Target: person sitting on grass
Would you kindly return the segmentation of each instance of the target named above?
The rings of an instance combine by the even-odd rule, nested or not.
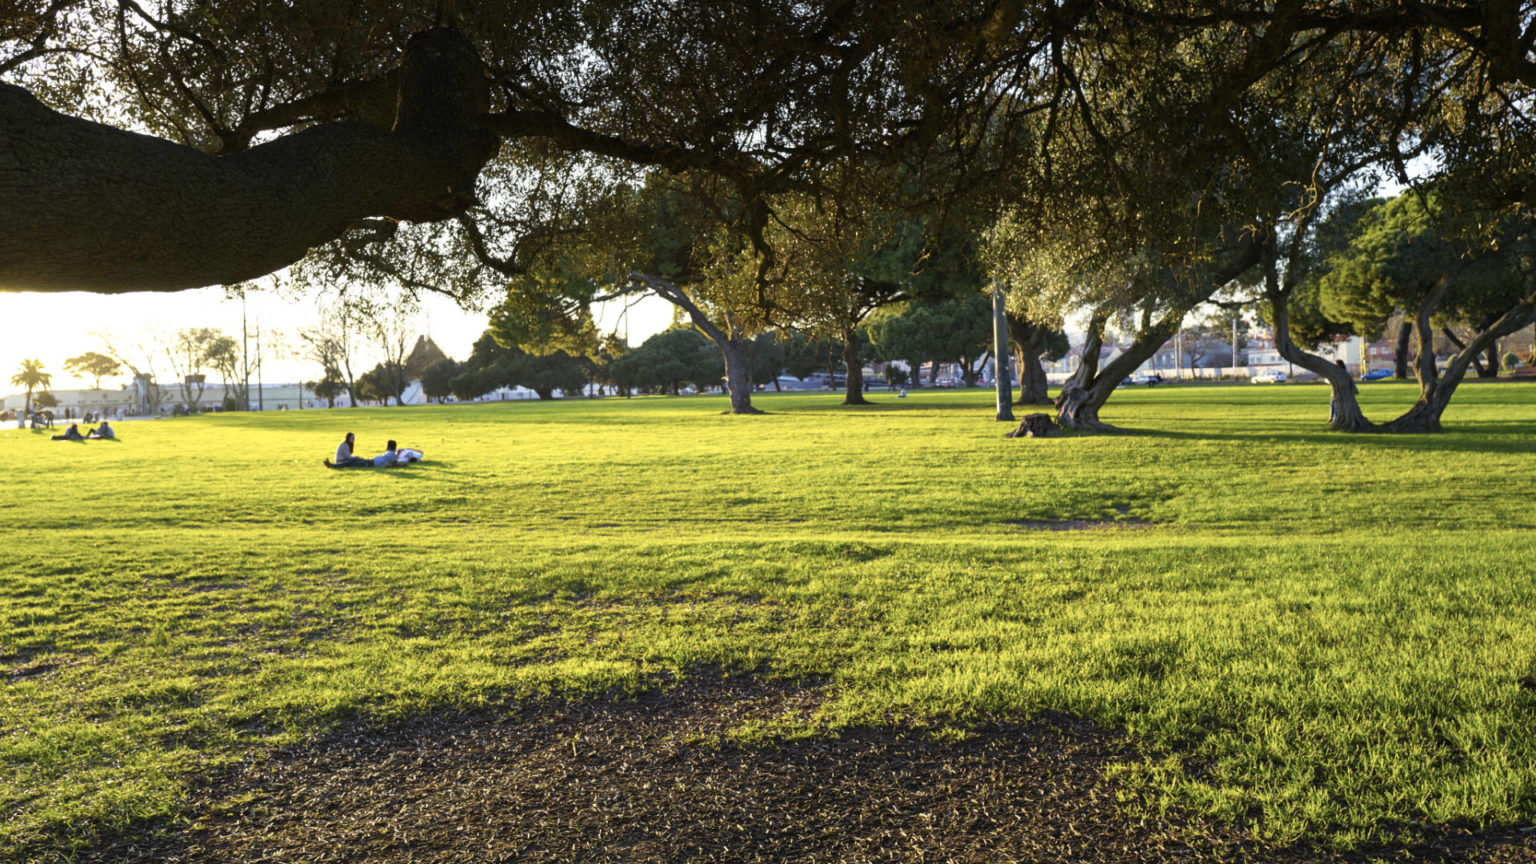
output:
[[[51,436],[51,440],[85,441],[85,437],[80,431],[77,424],[71,423],[64,434]]]
[[[348,432],[345,436],[344,440],[338,447],[336,453],[336,459],[334,463],[328,459],[324,460],[324,464],[329,468],[370,467],[374,464],[372,460],[355,456],[354,451],[355,437],[354,433]]]
[[[106,420],[102,420],[100,426],[87,432],[86,437],[91,439],[106,440],[110,440],[115,439],[115,432]]]

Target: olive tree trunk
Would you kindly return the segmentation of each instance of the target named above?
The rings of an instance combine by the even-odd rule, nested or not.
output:
[[[1172,337],[1182,323],[1186,310],[1180,308],[1167,311],[1158,321],[1144,320],[1136,338],[1126,350],[1100,369],[1098,364],[1105,318],[1098,314],[1092,320],[1088,339],[1084,347],[1083,363],[1063,387],[1055,402],[1058,426],[1085,431],[1116,431],[1114,427],[1099,420],[1099,410],[1123,379],[1135,371]]]
[[[1333,409],[1330,428],[1339,431],[1362,432],[1376,431],[1374,425],[1365,418],[1359,406],[1355,387],[1350,371],[1322,357],[1302,349],[1293,342],[1289,327],[1289,292],[1269,291],[1274,344],[1277,352],[1287,361],[1316,374],[1330,385]]]
[[[1525,297],[1510,307],[1502,316],[1468,340],[1465,345],[1446,365],[1443,371],[1437,368],[1429,319],[1445,293],[1454,274],[1444,277],[1419,307],[1415,328],[1419,334],[1415,373],[1420,386],[1420,394],[1414,405],[1405,413],[1381,427],[1384,431],[1402,433],[1430,433],[1442,431],[1442,415],[1474,359],[1486,351],[1500,339],[1532,324],[1536,319],[1536,282],[1529,286]]]
[[[1224,263],[1208,273],[1191,274],[1191,278],[1200,280],[1198,290],[1188,291],[1176,302],[1165,307],[1161,317],[1154,321],[1152,308],[1143,307],[1136,337],[1128,349],[1099,370],[1099,355],[1102,344],[1102,333],[1109,309],[1095,311],[1083,357],[1083,364],[1064,386],[1055,401],[1058,425],[1064,428],[1089,431],[1113,431],[1114,427],[1100,422],[1099,410],[1122,380],[1154,355],[1179,329],[1188,311],[1206,300],[1222,287],[1261,262],[1263,245],[1254,238]]]
[[[726,374],[726,385],[731,406],[730,413],[737,414],[762,414],[761,410],[754,407],[751,403],[752,384],[751,380],[746,340],[741,338],[727,338],[723,340],[715,340],[724,358]]]
[[[852,327],[843,327],[840,334],[842,341],[842,357],[845,370],[845,398],[842,405],[860,405],[871,404],[863,395],[864,388],[862,362],[859,351],[859,339],[856,329]]]
[[[1051,402],[1048,392],[1048,383],[1044,369],[1039,359],[1044,347],[1046,328],[1017,316],[1009,315],[1007,321],[1010,336],[1014,346],[1014,357],[1017,367],[1019,394],[1014,405],[1043,405]]]

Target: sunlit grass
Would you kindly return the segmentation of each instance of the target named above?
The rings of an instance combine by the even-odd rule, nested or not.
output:
[[[1530,824],[1536,813],[1536,695],[1518,682],[1536,671],[1536,520],[1529,494],[1536,388],[1496,383],[1463,388],[1440,436],[1395,438],[1327,433],[1327,391],[1307,386],[1163,388],[1119,393],[1103,415],[1128,435],[1006,440],[983,392],[881,396],[871,408],[843,409],[834,394],[761,395],[768,417],[722,416],[723,399],[702,397],[219,416],[122,424],[120,442],[60,443],[26,430],[0,431],[4,573],[0,580],[0,858],[84,842],[96,832],[175,811],[184,776],[324,729],[341,718],[496,702],[535,692],[624,692],[717,668],[832,682],[817,727],[895,718],[958,727],[984,719],[1066,711],[1132,734],[1145,754],[1117,774],[1129,807],[1176,806],[1245,824],[1274,843],[1304,838],[1346,846],[1418,823]],[[426,450],[428,463],[394,471],[326,471],[319,462],[349,430],[367,455],[391,438]],[[1365,410],[1383,416],[1414,398],[1403,385],[1365,385]],[[1052,520],[1104,521],[1083,531],[1026,530],[1013,523]]]

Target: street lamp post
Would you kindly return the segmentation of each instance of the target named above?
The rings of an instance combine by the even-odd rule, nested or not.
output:
[[[997,407],[996,420],[1013,422],[1014,416],[1011,407],[1011,373],[1009,367],[1009,346],[1004,297],[1002,291],[995,287],[992,292],[994,336],[995,379]]]

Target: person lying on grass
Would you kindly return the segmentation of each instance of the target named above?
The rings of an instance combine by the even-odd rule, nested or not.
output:
[[[72,423],[64,434],[51,436],[51,440],[85,441],[85,436],[78,430],[78,424]]]
[[[396,441],[389,440],[385,452],[373,458],[372,462],[375,467],[392,467],[408,465],[413,462],[421,461],[423,453],[420,449],[398,447]]]
[[[391,439],[387,443],[386,451],[372,458],[372,465],[375,467],[391,467],[397,464],[397,445],[395,441]]]

